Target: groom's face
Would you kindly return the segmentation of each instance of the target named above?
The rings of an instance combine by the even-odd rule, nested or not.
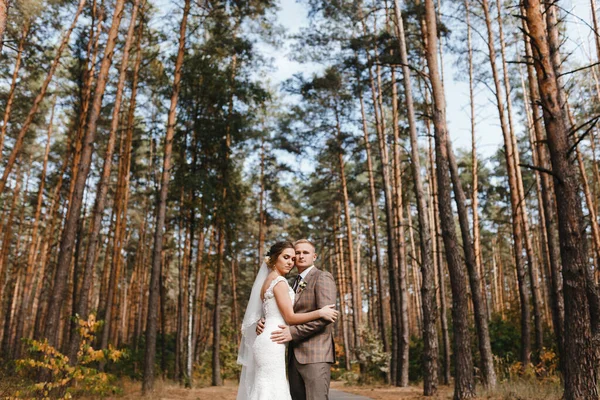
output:
[[[309,267],[312,266],[317,257],[314,247],[308,243],[300,243],[295,246],[295,251],[296,257],[295,264],[300,272]]]

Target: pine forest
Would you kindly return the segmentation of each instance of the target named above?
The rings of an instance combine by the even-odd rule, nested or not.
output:
[[[334,327],[336,361],[330,376],[340,390],[393,391],[390,398],[600,399],[600,31],[595,0],[0,0],[0,375],[0,398],[134,398],[179,389],[181,398],[234,399],[241,368],[237,361],[242,321],[254,280],[269,247],[279,240],[310,239],[316,246],[318,268],[334,275],[339,315]]]

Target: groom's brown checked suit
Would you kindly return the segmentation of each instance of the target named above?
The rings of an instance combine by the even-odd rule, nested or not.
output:
[[[328,399],[330,379],[330,364],[335,363],[335,351],[333,337],[333,325],[322,318],[305,324],[290,326],[290,331],[292,338],[288,351],[288,375],[292,400],[319,400]],[[294,306],[294,313],[304,313],[316,310],[331,304],[336,304],[337,291],[333,276],[329,273],[313,267],[303,280],[306,284],[303,289],[297,290]]]

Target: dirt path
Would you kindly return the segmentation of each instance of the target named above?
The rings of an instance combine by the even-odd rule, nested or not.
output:
[[[187,389],[173,383],[160,381],[156,383],[156,389],[154,393],[143,397],[144,400],[235,400],[237,393],[237,383],[226,381],[224,386],[218,387],[210,387]],[[409,400],[415,400],[426,399],[422,395],[422,388],[418,387],[399,388],[386,386],[382,387],[345,386],[343,382],[332,382],[331,386],[336,392],[338,398],[343,399],[355,398],[351,396],[344,396],[344,393],[348,393],[363,396],[363,400],[367,399],[384,400],[396,400],[400,399]],[[113,397],[114,400],[130,400],[142,398],[141,393],[141,383],[137,382],[125,383],[125,392],[123,396]],[[438,396],[426,398],[429,400],[450,399],[452,391],[442,388]]]

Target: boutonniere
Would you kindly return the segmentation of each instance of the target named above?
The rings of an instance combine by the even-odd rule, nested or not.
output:
[[[302,280],[299,284],[297,290],[297,294],[301,293],[306,287],[307,285],[306,281]]]

